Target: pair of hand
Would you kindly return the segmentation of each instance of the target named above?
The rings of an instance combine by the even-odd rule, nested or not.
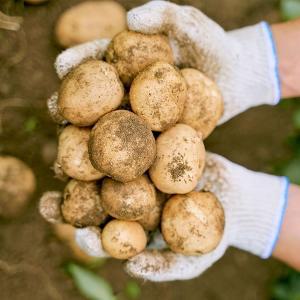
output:
[[[235,31],[227,32],[195,8],[177,5],[162,1],[154,1],[128,12],[128,29],[148,33],[163,33],[169,37],[177,65],[183,67],[191,67],[201,70],[218,84],[224,99],[224,113],[220,124],[251,107],[263,104],[277,104],[280,98],[280,91],[277,70],[277,65],[271,31],[266,23],[262,23]],[[210,191],[216,194],[224,207],[226,224],[223,237],[217,248],[210,253],[200,256],[184,256],[170,252],[159,234],[144,252],[126,262],[126,269],[131,275],[154,281],[165,281],[192,278],[200,274],[221,257],[229,246],[234,246],[265,258],[270,256],[276,241],[285,204],[288,184],[286,179],[253,172],[232,163],[220,156],[208,153],[205,172],[196,189]],[[110,40],[96,40],[68,49],[58,56],[55,66],[59,77],[62,78],[79,63],[88,58],[102,58]],[[99,233],[88,228],[77,230],[77,239],[80,246],[90,254],[100,257],[105,255],[102,248]]]

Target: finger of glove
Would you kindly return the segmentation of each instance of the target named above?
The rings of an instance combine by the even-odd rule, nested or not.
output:
[[[195,277],[199,275],[209,267],[212,265],[215,260],[211,254],[207,254],[202,256],[185,256],[180,254],[176,254],[170,251],[147,250],[127,261],[125,268],[126,271],[129,275],[146,280],[158,282],[164,281],[183,280],[187,280]]]
[[[108,45],[111,39],[100,39],[78,45],[68,49],[59,54],[56,59],[55,63],[55,67],[57,75],[61,79],[69,73],[73,68],[77,66],[84,61],[90,58],[98,59],[102,59],[104,55]]]
[[[168,35],[174,54],[176,64],[198,68],[204,72],[213,79],[216,77],[215,73],[219,71],[220,67],[222,52],[224,49],[224,30],[200,11],[195,8],[187,6],[181,6],[163,1],[154,1],[132,10],[127,15],[128,27],[132,30],[147,33],[163,33]]]
[[[89,226],[91,227],[80,228],[82,229],[76,229],[75,236],[76,243],[77,243],[81,250],[82,250],[88,255],[94,257],[100,258],[109,257],[109,256],[105,251],[102,246],[101,237],[101,232],[100,228],[93,226]]]

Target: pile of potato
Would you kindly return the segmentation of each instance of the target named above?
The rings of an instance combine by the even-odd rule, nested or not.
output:
[[[167,38],[162,35],[147,35],[123,30],[113,38],[106,52],[105,60],[87,59],[64,77],[59,90],[57,104],[59,119],[65,125],[59,136],[57,160],[54,167],[57,173],[66,175],[70,179],[65,188],[62,203],[44,200],[40,206],[42,214],[47,220],[56,207],[61,211],[63,221],[77,227],[95,226],[101,229],[101,239],[103,248],[110,256],[120,259],[127,259],[136,255],[145,249],[151,233],[160,228],[166,242],[172,251],[188,255],[204,254],[211,251],[219,244],[224,228],[224,213],[221,204],[212,193],[193,191],[202,175],[205,163],[205,149],[203,141],[214,129],[223,112],[223,103],[221,95],[215,83],[197,70],[188,68],[179,70],[174,64],[174,58]]]

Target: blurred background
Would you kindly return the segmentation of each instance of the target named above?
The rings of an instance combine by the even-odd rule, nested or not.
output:
[[[62,49],[55,40],[54,29],[57,20],[61,13],[70,7],[82,1],[74,0],[51,0],[38,4],[1,0],[0,7],[0,155],[10,155],[19,158],[32,168],[37,180],[37,188],[28,206],[13,218],[0,218],[0,300],[92,299],[101,300],[116,299],[213,300],[262,300],[266,299],[285,300],[300,300],[300,275],[273,259],[261,260],[249,254],[231,248],[223,258],[199,278],[187,281],[157,284],[133,280],[122,269],[122,262],[114,260],[94,260],[82,254],[72,243],[69,238],[72,232],[51,226],[39,216],[37,206],[40,195],[47,190],[62,190],[63,184],[53,177],[51,167],[56,156],[56,127],[47,114],[46,99],[59,87],[59,81],[54,71],[53,62]],[[300,184],[300,103],[295,100],[284,101],[276,107],[260,107],[247,111],[216,130],[206,142],[207,149],[220,154],[235,162],[252,169],[264,172],[289,175],[293,182]],[[300,16],[300,0],[201,0],[174,1],[175,3],[192,5],[200,9],[227,30],[255,23],[264,20],[272,23]],[[141,0],[119,0],[127,10],[147,2]]]

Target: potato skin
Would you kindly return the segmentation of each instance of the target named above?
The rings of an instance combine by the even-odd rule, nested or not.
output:
[[[86,1],[70,8],[63,13],[59,18],[56,24],[55,31],[56,38],[59,44],[64,47],[70,47],[82,43],[96,39],[107,38],[113,38],[118,33],[126,29],[126,11],[119,3],[112,1]]]
[[[124,88],[114,67],[102,61],[91,59],[81,64],[69,73],[62,82],[59,92],[58,105],[59,113],[67,120],[73,124],[79,126],[89,126],[95,124],[101,116],[115,109],[120,105],[124,95]]]
[[[186,255],[199,255],[207,253],[215,249],[219,243],[223,235],[225,223],[225,219],[223,207],[214,194],[207,192],[191,192],[185,195],[175,195],[169,199],[164,208],[162,216],[162,233],[165,240],[173,252],[180,253]]]
[[[65,188],[64,193],[64,200],[61,208],[63,217],[67,222],[76,227],[97,226],[103,222],[106,218],[107,214],[102,207],[100,194],[99,189],[96,184],[96,182],[87,182],[79,181],[72,179]]]
[[[147,239],[146,235],[141,225],[137,222],[117,220],[112,220],[105,226],[102,232],[102,244],[105,251],[113,257],[119,259],[127,259],[132,257],[143,251],[146,247]]]
[[[168,42],[167,37],[157,34],[148,34],[146,35],[141,33],[130,31],[123,31],[113,38],[107,50],[106,57],[106,61],[115,66],[123,83],[128,87],[136,75],[152,63],[160,61],[173,64],[174,62],[172,50]]]
[[[10,156],[0,156],[0,217],[10,218],[17,217],[22,211],[27,204],[34,192],[36,187],[36,180],[33,171],[22,161],[14,157]]]
[[[150,177],[156,188],[165,193],[172,194],[184,194],[193,190],[196,186],[202,174],[205,162],[205,150],[203,142],[195,130],[189,126],[184,124],[176,124],[175,126],[162,133],[156,140],[157,150],[157,155],[155,160],[149,171]]]
[[[149,124],[152,130],[157,131],[163,131],[175,125],[182,115],[187,95],[187,88],[185,80],[176,67],[166,63],[158,62],[149,66],[136,77],[133,82],[130,89],[130,101],[132,110]]]
[[[216,84],[202,73],[195,69],[188,68],[180,70],[187,83],[187,97],[182,115],[180,119],[180,122],[188,125],[194,128],[199,133],[201,133],[203,139],[209,136],[216,126],[223,113],[223,98]]]
[[[142,218],[148,216],[155,206],[156,202],[155,188],[150,182],[148,178],[144,175],[134,180],[127,183],[122,183],[109,178],[105,178],[102,184],[101,193],[102,203],[103,207],[107,213],[116,218],[122,220],[129,220],[134,221]]]
[[[128,182],[133,180],[144,174],[147,169],[151,166],[155,158],[156,152],[155,139],[148,125],[143,120],[133,113],[125,110],[118,110],[107,114],[99,120],[92,130],[89,142],[89,152],[92,165],[98,170],[118,181],[124,182]]]
[[[59,137],[58,152],[57,158],[57,162],[60,166],[63,172],[69,176],[75,179],[83,181],[91,181],[103,178],[105,175],[94,168],[91,163],[89,158],[88,149],[88,143],[90,135],[91,129],[87,128],[80,128],[70,125],[64,128]]]
[[[156,190],[156,200],[154,208],[153,208],[149,214],[145,215],[140,219],[138,221],[139,224],[141,224],[145,231],[153,231],[158,228],[161,218],[162,211],[164,204],[167,199],[167,195],[163,193],[158,190]]]

